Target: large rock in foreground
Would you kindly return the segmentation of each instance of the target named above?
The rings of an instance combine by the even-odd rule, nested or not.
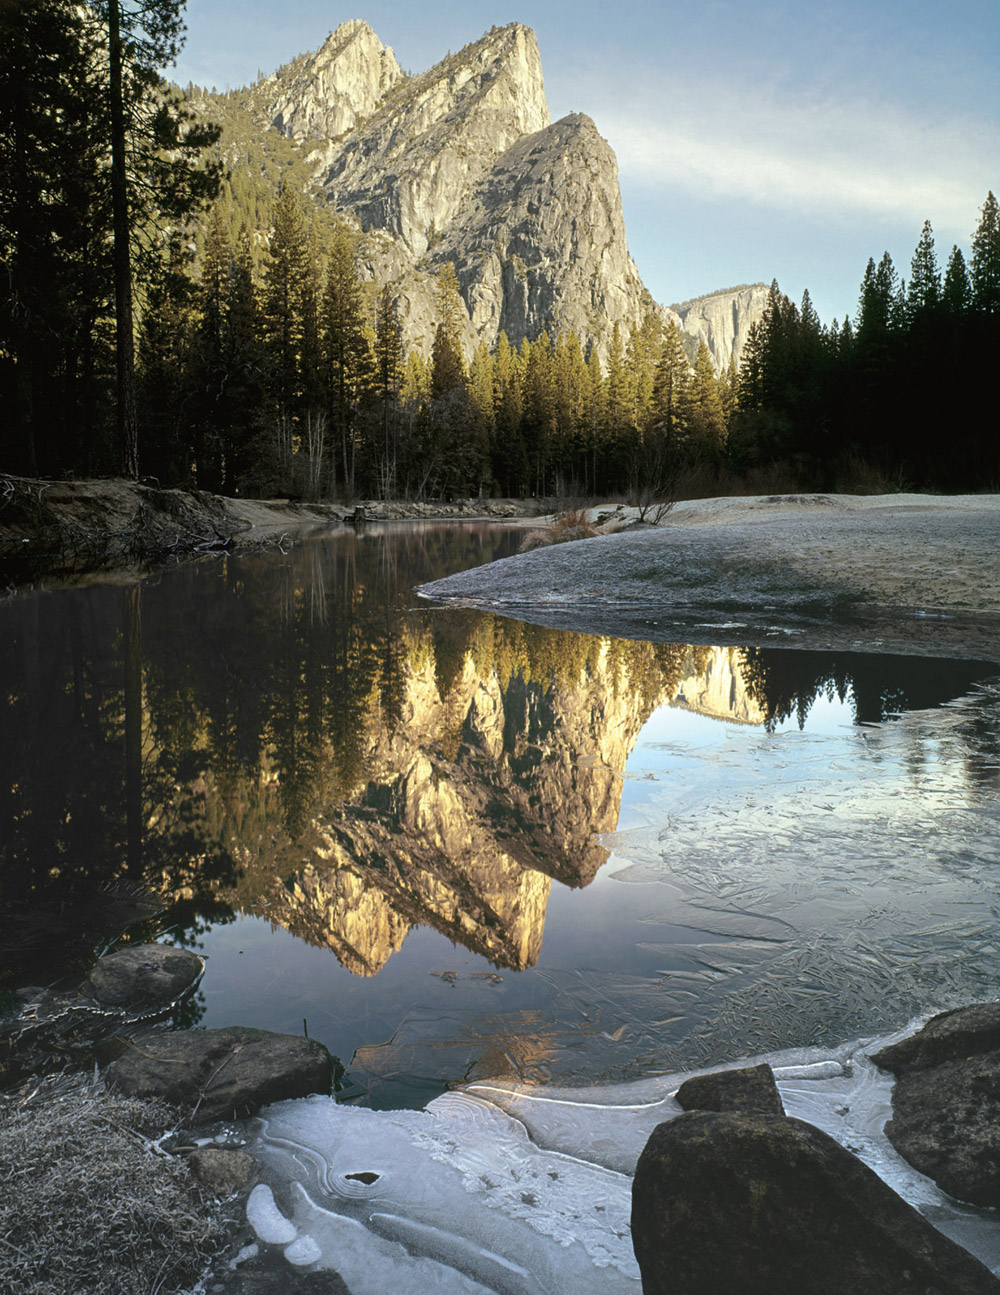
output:
[[[1000,1206],[1000,1003],[984,1003],[934,1016],[920,1032],[873,1055],[872,1061],[898,1075],[893,1095],[893,1119],[886,1124],[885,1133],[901,1155],[953,1197],[983,1206]]]
[[[334,1078],[335,1060],[322,1045],[314,1040],[243,1027],[203,1031],[150,1031],[134,1039],[128,1051],[109,1066],[105,1075],[110,1086],[128,1095],[158,1098],[189,1110],[192,1124],[242,1117],[255,1113],[261,1106],[282,1100],[329,1092]]]
[[[778,1116],[697,1112],[657,1126],[639,1159],[633,1187],[632,1233],[646,1295],[840,1295],[1000,1295],[1000,1282],[977,1260],[941,1234],[866,1167],[825,1133],[799,1120]]]

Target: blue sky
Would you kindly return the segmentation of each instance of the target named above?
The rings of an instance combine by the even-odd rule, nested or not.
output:
[[[853,313],[866,260],[888,250],[904,278],[924,220],[931,219],[942,265],[955,242],[966,251],[986,192],[1000,188],[1000,0],[826,0],[664,0],[660,3],[528,0],[519,5],[446,0],[427,7],[391,0],[347,5],[316,0],[187,0],[188,41],[175,75],[182,82],[236,87],[319,45],[342,20],[365,18],[407,71],[419,72],[495,25],[519,20],[537,31],[552,118],[576,111],[587,112],[617,152],[630,250],[652,295],[665,304],[739,282],[776,279],[795,300],[807,286],[823,319]]]

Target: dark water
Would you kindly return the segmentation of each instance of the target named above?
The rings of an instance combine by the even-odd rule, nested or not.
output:
[[[209,970],[187,1019],[209,1026],[243,1023],[321,1038],[346,1064],[344,1096],[376,1105],[417,1104],[454,1081],[506,1071],[532,1080],[622,1078],[811,1042],[831,1043],[900,1024],[919,1011],[996,993],[1000,809],[1000,702],[995,666],[955,661],[626,642],[539,628],[478,613],[418,606],[413,585],[514,551],[520,531],[469,524],[401,526],[307,543],[287,554],[206,560],[136,583],[21,595],[0,605],[0,890],[3,984],[46,983],[81,966],[114,937],[171,939],[205,953]]]

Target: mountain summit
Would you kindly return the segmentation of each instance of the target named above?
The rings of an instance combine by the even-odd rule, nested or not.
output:
[[[577,112],[551,124],[535,33],[518,22],[494,29],[418,76],[407,76],[367,23],[355,19],[338,27],[316,53],[301,56],[254,87],[258,115],[306,151],[315,194],[358,223],[369,237],[366,258],[372,276],[394,285],[409,346],[429,348],[434,328],[436,272],[446,260],[454,265],[467,313],[464,338],[469,349],[480,339],[492,346],[503,329],[513,345],[544,330],[575,330],[583,344],[604,353],[617,323],[624,334],[652,311],[683,324],[683,317],[654,303],[628,253],[615,155],[590,118]],[[692,328],[692,337],[705,336],[717,367],[725,366],[747,330],[746,309],[758,307],[757,298],[731,303],[737,317],[731,330]]]

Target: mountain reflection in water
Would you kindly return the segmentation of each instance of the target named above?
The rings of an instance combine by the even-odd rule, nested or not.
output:
[[[788,721],[802,725],[817,697],[846,702],[863,725],[949,702],[996,669],[971,663],[635,642],[571,634],[469,611],[414,610],[409,592],[416,583],[509,553],[520,533],[485,527],[409,527],[309,543],[291,553],[187,565],[123,590],[107,586],[17,597],[2,606],[3,742],[0,752],[0,863],[8,937],[3,972],[12,984],[54,968],[53,941],[89,948],[98,942],[102,903],[128,907],[141,880],[164,904],[156,925],[136,928],[135,939],[162,930],[211,954],[202,1003],[206,1021],[288,1028],[308,1016],[310,1031],[342,1051],[347,1040],[368,1083],[407,1072],[443,1080],[510,1069],[537,1077],[567,1073],[584,1037],[597,1066],[622,1064],[617,1044],[612,980],[586,994],[566,987],[566,966],[500,988],[502,975],[538,966],[553,884],[588,888],[608,858],[620,812],[627,761],[649,716],[665,705],[772,733]],[[586,917],[594,932],[557,938],[587,949],[588,967],[600,968],[602,945],[634,944],[642,907],[622,918],[641,886],[617,886],[618,902]],[[613,955],[614,976],[633,977],[630,1012],[663,1016],[664,997],[644,960]],[[321,992],[303,987],[330,974],[303,946],[332,955],[350,977],[385,978],[396,954],[405,961],[386,987],[363,1000],[341,980]],[[717,939],[691,920],[675,923],[675,943]],[[272,957],[267,980],[237,961],[246,946],[253,959]],[[444,964],[449,943],[473,956],[456,972]],[[292,946],[260,952],[282,929],[296,938]],[[972,760],[965,774],[988,782],[990,762]],[[136,916],[116,910],[106,926]]]

